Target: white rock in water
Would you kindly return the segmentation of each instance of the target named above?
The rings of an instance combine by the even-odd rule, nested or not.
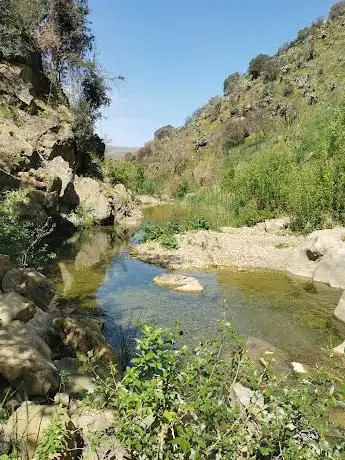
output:
[[[294,372],[299,375],[303,374],[307,374],[309,373],[309,369],[304,365],[300,363],[296,362],[292,362],[291,365],[293,369]]]
[[[332,352],[336,354],[345,354],[345,341],[336,347],[332,349]]]
[[[186,293],[200,292],[204,290],[203,286],[201,284],[197,279],[179,274],[165,274],[163,275],[156,276],[153,280],[154,283],[161,287],[170,289],[179,292],[188,292]]]

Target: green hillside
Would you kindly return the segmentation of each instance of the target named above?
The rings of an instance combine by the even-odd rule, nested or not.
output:
[[[181,128],[164,127],[157,131],[154,139],[129,158],[143,169],[146,183],[154,184],[155,191],[182,198],[194,208],[212,213],[216,224],[252,224],[263,219],[284,214],[292,216],[296,230],[306,230],[345,222],[345,164],[344,158],[345,128],[345,107],[342,102],[345,86],[345,1],[333,5],[328,19],[320,19],[299,32],[296,39],[282,46],[274,56],[260,55],[251,61],[247,73],[230,75],[224,82],[224,95],[211,98],[207,104],[196,110]]]

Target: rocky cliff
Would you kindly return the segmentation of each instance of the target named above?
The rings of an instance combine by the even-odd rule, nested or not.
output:
[[[88,177],[80,177],[81,166],[85,166],[85,159],[82,152],[78,150],[74,132],[74,116],[62,91],[54,86],[43,72],[40,56],[33,53],[28,55],[16,56],[0,56],[0,188],[5,189],[24,187],[28,190],[29,203],[25,207],[25,213],[30,218],[39,216],[41,222],[50,217],[59,222],[66,222],[79,227],[87,217],[89,223],[104,224],[112,224],[116,222],[132,222],[142,216],[132,194],[120,186],[114,189],[98,178]],[[98,156],[104,155],[104,144],[96,135]]]

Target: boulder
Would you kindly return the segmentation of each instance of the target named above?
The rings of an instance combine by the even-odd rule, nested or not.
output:
[[[28,395],[37,396],[44,396],[57,388],[57,374],[56,369],[51,359],[51,351],[47,344],[39,337],[26,325],[18,321],[13,321],[6,327],[0,329],[0,374],[9,381],[20,386]]]
[[[15,268],[8,271],[3,278],[2,283],[2,288],[5,293],[13,291],[32,301],[32,302],[43,310],[47,310],[48,307],[55,294],[55,286],[50,280],[40,273],[33,269],[19,269]]]
[[[102,323],[96,319],[84,317],[62,317],[53,319],[53,324],[58,331],[65,346],[66,346],[75,354],[80,353],[85,354],[93,349],[95,355],[112,361],[116,358],[115,353],[111,347],[107,342],[102,332]]]
[[[15,292],[11,292],[0,296],[0,325],[3,327],[8,326],[11,321],[16,320],[21,321],[25,323],[32,319],[36,312],[36,306],[31,302],[25,298]]]
[[[102,189],[100,184],[94,179],[85,177],[75,179],[74,188],[79,200],[79,202],[84,211],[92,216],[96,224],[111,224],[114,220],[113,210],[111,204],[111,202]]]
[[[334,354],[343,355],[345,354],[345,341],[343,342],[339,345],[333,348],[332,351]]]
[[[265,231],[271,233],[281,232],[288,229],[290,223],[290,219],[288,218],[282,218],[278,219],[270,219],[265,221]]]
[[[287,271],[291,274],[304,277],[312,278],[314,281],[326,283],[333,287],[345,289],[345,243],[343,240],[345,233],[344,227],[324,230],[316,231],[307,236],[290,254],[287,264]]]
[[[119,225],[130,226],[138,226],[143,217],[143,214],[138,202],[131,191],[125,188],[124,184],[117,184],[114,188],[112,192],[113,208],[114,206],[115,223]]]
[[[265,404],[264,403],[264,399],[263,395],[248,388],[244,386],[241,383],[237,382],[232,386],[230,393],[231,398],[239,403],[243,408],[247,410],[254,415],[259,415],[264,409]]]
[[[194,278],[179,274],[166,274],[157,276],[153,280],[153,282],[160,287],[167,288],[178,292],[195,293],[200,292],[204,289],[198,280]]]
[[[3,277],[7,271],[11,268],[11,261],[9,256],[0,254],[0,287]]]
[[[344,323],[345,323],[345,292],[344,292],[341,297],[334,312],[334,315],[336,319]]]
[[[70,460],[80,458],[80,450],[79,452],[80,442],[78,432],[69,418],[66,412],[55,406],[38,405],[26,402],[24,402],[10,417],[5,427],[5,435],[9,437],[20,448],[21,458],[26,459],[33,459],[35,456],[35,451],[45,432],[49,425],[56,420],[64,422],[66,427],[65,439],[63,440],[66,444],[66,448],[63,456],[59,457],[59,452],[56,452],[56,456],[48,458],[62,458],[66,460]]]
[[[63,196],[68,185],[73,182],[74,177],[74,173],[72,168],[69,163],[60,156],[57,156],[52,159],[46,162],[42,167],[35,171],[35,176],[40,180],[46,183],[48,189],[52,187],[53,182],[56,178],[60,179],[61,183],[60,189],[58,194],[61,198]]]
[[[142,207],[148,207],[157,206],[161,204],[161,200],[160,199],[153,196],[145,195],[137,195],[136,198],[139,203]]]

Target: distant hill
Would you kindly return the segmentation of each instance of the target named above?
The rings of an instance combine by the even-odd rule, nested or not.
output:
[[[105,154],[106,158],[115,158],[122,157],[127,153],[135,153],[140,149],[136,147],[117,147],[109,145],[107,145],[106,148]]]

